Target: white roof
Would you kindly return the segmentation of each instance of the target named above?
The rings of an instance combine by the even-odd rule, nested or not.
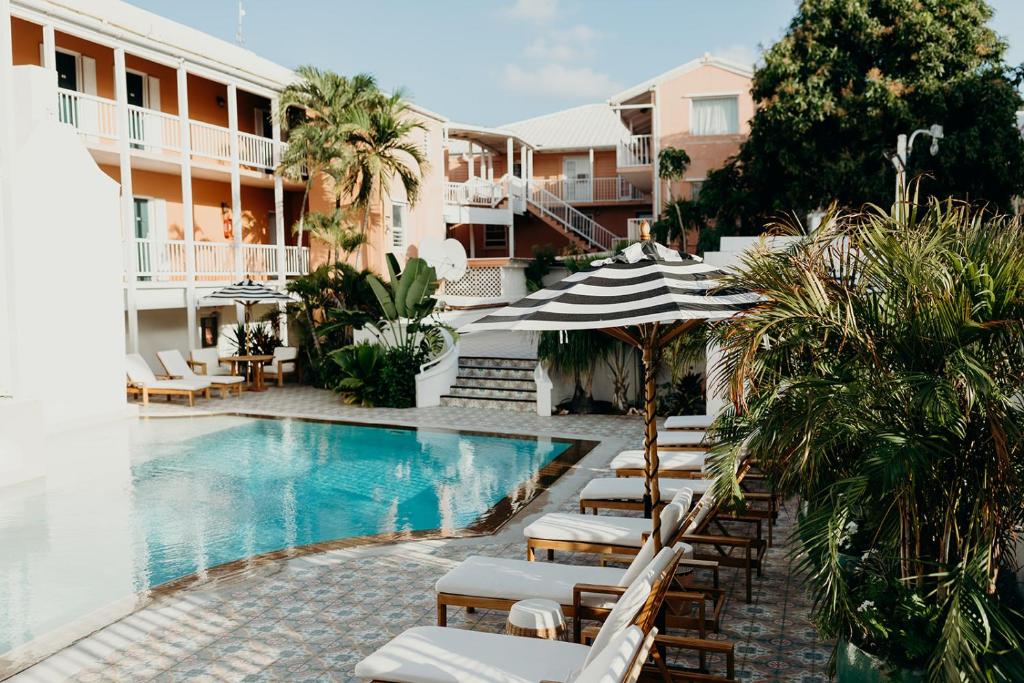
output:
[[[623,124],[618,114],[605,103],[597,103],[584,105],[525,120],[507,124],[501,127],[517,134],[536,148],[547,149],[580,149],[613,147],[628,134],[628,130]]]
[[[705,65],[712,65],[748,78],[754,76],[752,67],[716,57],[706,52],[702,57],[690,61],[614,95],[608,101],[613,104],[621,103],[644,93],[656,85],[684,74]]]

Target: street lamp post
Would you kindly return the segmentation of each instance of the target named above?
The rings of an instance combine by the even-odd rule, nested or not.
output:
[[[896,186],[895,199],[897,216],[902,219],[906,204],[906,167],[914,142],[918,135],[923,134],[928,135],[932,140],[929,150],[931,155],[935,156],[938,152],[938,141],[944,137],[943,126],[938,124],[933,124],[929,128],[915,130],[909,137],[905,134],[900,134],[897,139],[896,153],[890,158],[896,170]]]

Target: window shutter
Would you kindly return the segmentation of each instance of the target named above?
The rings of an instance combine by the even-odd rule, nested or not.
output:
[[[161,147],[164,135],[163,127],[164,121],[161,117],[145,114],[144,119],[144,136],[148,147]],[[152,76],[146,76],[146,83],[148,103],[146,108],[155,111],[161,111],[160,79]]]
[[[87,94],[97,96],[96,63],[95,59],[85,56],[81,56],[82,80],[82,91]]]

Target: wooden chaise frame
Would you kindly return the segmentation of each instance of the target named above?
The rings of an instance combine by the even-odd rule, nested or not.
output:
[[[197,393],[203,393],[205,398],[210,398],[210,392],[209,387],[202,389],[202,388],[190,389],[147,387],[139,384],[133,383],[129,381],[127,385],[127,391],[128,395],[141,395],[143,405],[148,405],[150,395],[164,395],[169,400],[174,396],[185,396],[190,407],[194,406],[194,398]]]

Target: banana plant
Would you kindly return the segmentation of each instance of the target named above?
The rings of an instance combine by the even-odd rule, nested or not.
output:
[[[409,347],[414,345],[418,335],[423,329],[423,320],[432,314],[437,302],[433,295],[438,287],[436,270],[421,258],[411,258],[402,272],[395,256],[389,252],[387,262],[390,278],[389,286],[379,280],[376,276],[371,275],[366,279],[377,298],[394,339],[394,346],[399,347]]]

